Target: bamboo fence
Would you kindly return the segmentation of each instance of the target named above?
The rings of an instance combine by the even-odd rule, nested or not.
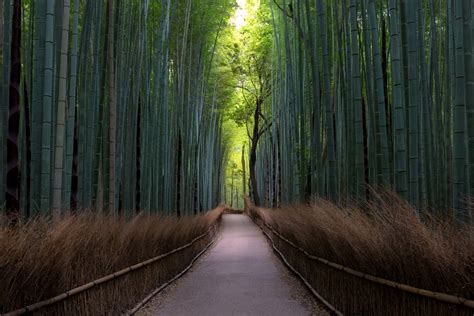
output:
[[[357,315],[441,315],[474,315],[474,301],[469,299],[449,294],[431,291],[396,282],[358,271],[310,254],[281,234],[268,224],[255,207],[246,202],[246,210],[249,215],[263,231],[270,241],[274,249],[282,258],[286,265],[298,275],[309,288],[312,293],[334,314]],[[318,288],[319,293],[313,289]]]

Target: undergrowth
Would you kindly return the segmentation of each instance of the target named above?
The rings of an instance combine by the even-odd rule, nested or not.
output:
[[[3,225],[0,229],[0,302],[0,313],[9,311],[44,300],[117,271],[167,252],[188,243],[194,238],[206,232],[221,217],[223,206],[202,216],[177,218],[148,215],[142,214],[129,221],[122,218],[98,215],[88,212],[75,216],[70,216],[55,222],[40,218],[21,224],[14,228]],[[155,282],[151,281],[148,287],[156,287],[160,285],[160,274],[163,280],[170,279],[181,266],[186,267],[193,255],[202,249],[203,242],[195,244],[190,251],[177,255],[170,259],[164,260],[157,266],[159,271],[148,271],[140,277],[140,272],[133,276],[126,276],[122,285],[128,287],[122,296],[126,297],[133,293],[140,295],[149,294],[141,292],[153,290],[140,288],[145,282],[144,278],[156,278]],[[115,296],[114,310],[122,312],[140,300],[143,296],[131,298],[122,304]],[[76,306],[78,313],[81,308],[86,308],[89,312],[109,314],[110,310],[99,311],[92,306]],[[115,294],[123,289],[108,285]],[[105,302],[95,302],[99,305]],[[140,287],[139,291],[133,287]]]
[[[361,206],[355,203],[339,206],[324,199],[313,199],[310,204],[289,205],[273,210],[250,207],[251,215],[259,218],[268,223],[284,236],[311,254],[365,273],[420,288],[474,299],[474,234],[471,226],[459,227],[447,219],[442,220],[426,216],[421,220],[411,205],[390,192],[377,193],[371,201]]]

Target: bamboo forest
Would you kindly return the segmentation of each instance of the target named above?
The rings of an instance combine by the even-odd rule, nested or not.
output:
[[[0,277],[0,315],[22,315],[472,315],[474,311],[474,0],[1,0],[0,5]]]

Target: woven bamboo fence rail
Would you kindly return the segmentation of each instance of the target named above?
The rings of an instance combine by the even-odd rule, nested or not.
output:
[[[271,235],[265,231],[264,227],[260,224],[253,218],[249,216],[254,222],[262,231],[264,235],[268,238],[272,245],[273,250],[278,254],[286,266],[294,273],[298,276],[307,287],[310,291],[333,315],[341,316],[344,315],[340,312],[326,300],[316,291],[305,277],[294,267],[291,264],[281,251],[277,248]]]
[[[418,288],[378,277],[352,269],[319,257],[312,255],[278,232],[262,218],[258,210],[249,203],[245,205],[250,217],[254,220],[271,242],[273,247],[291,269],[296,271],[316,297],[335,314],[342,313],[346,315],[465,315],[474,316],[474,301],[462,297]],[[275,236],[281,243],[270,236]],[[312,288],[317,288],[319,293]],[[322,296],[326,297],[321,300]]]
[[[41,314],[43,309],[63,302],[79,294],[83,294],[88,291],[110,282],[110,281],[118,279],[126,276],[132,272],[147,268],[165,259],[169,258],[173,255],[189,249],[197,243],[210,238],[210,241],[201,247],[199,252],[191,259],[191,263],[186,266],[184,270],[178,272],[172,279],[165,282],[156,290],[143,301],[133,309],[133,313],[138,310],[137,306],[141,307],[154,295],[161,291],[164,287],[184,274],[201,255],[213,244],[214,240],[213,235],[216,230],[216,222],[206,232],[196,237],[186,244],[168,252],[134,265],[128,267],[85,284],[46,300],[41,301],[1,315],[8,316],[21,315],[35,313]],[[79,314],[89,314],[79,310],[79,306],[74,307],[74,304],[80,304],[80,302],[75,302],[68,313]],[[54,310],[43,313],[48,315],[53,314],[57,314],[61,315],[65,312]],[[111,312],[105,309],[101,313],[108,314]],[[81,300],[82,303],[86,300]],[[127,314],[131,314],[129,311]]]
[[[344,266],[334,263],[330,261],[310,254],[283,236],[268,224],[264,225],[271,230],[276,236],[293,247],[301,252],[310,259],[318,261],[341,271],[381,284],[405,291],[452,304],[463,305],[470,308],[474,308],[474,301],[461,297],[438,292],[430,291],[399,283],[360,272]]]
[[[193,265],[199,258],[202,255],[214,244],[214,240],[210,240],[212,241],[200,252],[196,255],[188,266],[183,270],[167,282],[163,284],[148,295],[132,309],[124,314],[126,316],[134,315],[136,313],[142,308],[155,296],[162,291],[168,286],[184,275],[185,273],[191,269]]]

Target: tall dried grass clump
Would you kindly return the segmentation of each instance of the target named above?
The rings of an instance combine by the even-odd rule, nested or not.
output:
[[[274,229],[310,254],[367,274],[423,289],[474,299],[474,241],[472,227],[457,227],[448,220],[440,220],[425,215],[421,220],[410,204],[389,192],[375,193],[370,202],[360,205],[355,203],[339,206],[324,199],[314,199],[308,204],[285,206],[280,209],[272,210],[250,207],[251,216],[271,225]],[[313,280],[314,288],[321,291],[322,296],[327,297],[346,314],[357,314],[357,312],[377,311],[377,302],[368,302],[374,297],[381,294],[384,290],[368,281],[358,280],[308,259],[299,252],[274,236],[279,248],[297,268]],[[379,312],[386,312],[389,308],[403,310],[403,306],[396,306],[393,291],[387,289],[386,302],[382,302]],[[400,305],[410,301],[404,293],[400,300]],[[425,302],[421,311],[425,311],[430,302]],[[358,300],[356,293],[366,292]]]
[[[224,207],[220,207],[202,216],[177,218],[148,215],[142,214],[129,221],[122,218],[85,213],[75,216],[70,216],[55,222],[39,218],[13,228],[6,226],[0,227],[0,313],[11,311],[49,298],[107,275],[180,247],[210,230],[220,218]],[[48,314],[115,314],[123,312],[138,302],[154,288],[167,281],[189,264],[193,257],[204,248],[214,236],[215,229],[209,235],[181,252],[172,255],[148,267],[133,272],[70,300],[44,312]]]

